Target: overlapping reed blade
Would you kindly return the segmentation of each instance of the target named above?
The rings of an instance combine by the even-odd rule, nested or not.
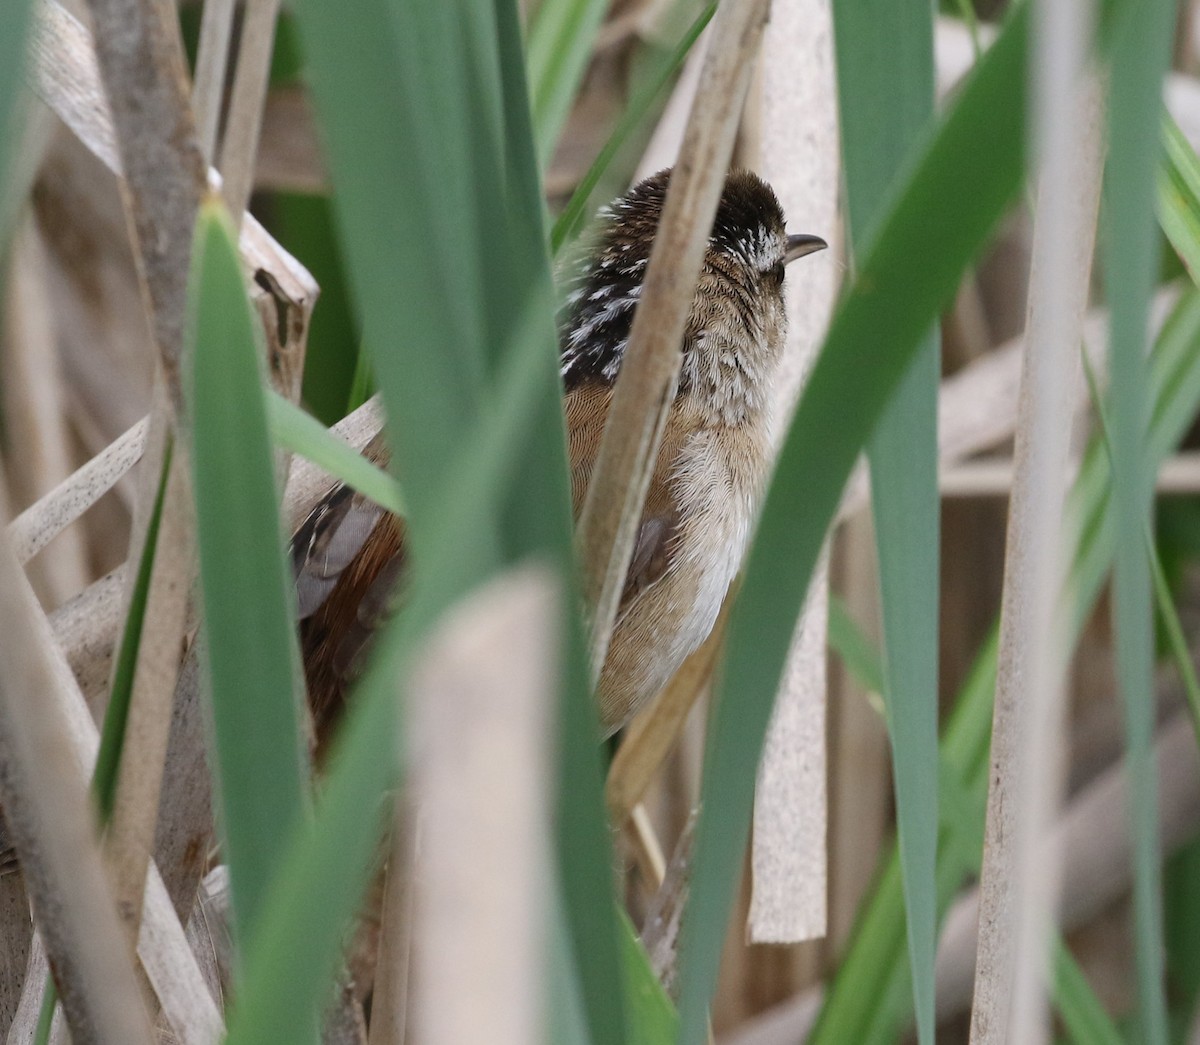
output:
[[[711,42],[678,161],[672,177],[630,335],[629,345],[614,391],[610,414],[578,527],[578,543],[582,554],[584,594],[592,613],[591,652],[593,671],[597,676],[604,661],[668,407],[674,397],[681,362],[680,343],[725,174],[767,10],[765,0],[748,0],[719,9],[713,22]]]
[[[973,1042],[1040,1041],[1046,1036],[1045,988],[1052,917],[1059,875],[1058,856],[1044,840],[1056,814],[1063,777],[1062,753],[1067,641],[1061,593],[1066,572],[1061,541],[1073,409],[1081,382],[1078,358],[1089,291],[1103,164],[1101,88],[1095,76],[1085,72],[1091,11],[1079,5],[1050,5],[1037,20],[1035,111],[1041,172],[1035,225],[1029,310],[1009,514],[980,911],[979,948],[972,1026]]]

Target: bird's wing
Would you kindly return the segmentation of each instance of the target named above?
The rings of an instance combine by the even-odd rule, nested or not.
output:
[[[660,580],[670,567],[679,523],[678,507],[673,496],[674,485],[668,481],[672,464],[678,455],[684,432],[668,425],[661,445],[618,609],[617,618],[618,623],[641,596]],[[565,407],[568,429],[574,512],[577,520],[595,465],[612,395],[611,387],[598,383],[581,385],[565,395]]]
[[[292,538],[291,553],[306,678],[319,748],[327,738],[343,704],[345,690],[357,674],[373,636],[393,605],[406,562],[403,521],[343,484],[332,489],[310,513]],[[379,436],[365,450],[374,461],[386,463],[387,453]]]

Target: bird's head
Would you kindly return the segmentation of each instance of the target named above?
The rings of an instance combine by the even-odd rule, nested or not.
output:
[[[729,174],[718,206],[684,337],[679,394],[696,393],[735,414],[745,406],[744,399],[760,399],[783,344],[785,327],[782,291],[786,264],[827,246],[818,236],[787,234],[781,207],[771,187],[749,170]],[[586,381],[614,382],[625,351],[671,174],[669,168],[645,179],[601,211],[599,227],[587,254],[576,260],[560,322],[562,375],[568,390]]]

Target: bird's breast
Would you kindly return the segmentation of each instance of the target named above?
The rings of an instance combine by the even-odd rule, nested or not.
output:
[[[667,684],[684,659],[705,640],[713,627],[729,585],[739,570],[752,527],[766,459],[765,425],[734,429],[701,427],[675,443],[678,448],[670,461],[659,461],[667,474],[655,477],[669,484],[679,520],[671,542],[669,567],[663,577],[637,600],[615,627],[599,689],[602,714],[609,729],[617,728]]]

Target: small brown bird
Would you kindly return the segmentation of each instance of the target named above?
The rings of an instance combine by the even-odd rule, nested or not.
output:
[[[744,553],[768,467],[771,388],[786,335],[782,290],[786,263],[827,246],[818,236],[786,235],[781,208],[771,188],[753,173],[741,171],[729,175],[715,217],[684,338],[681,376],[655,467],[597,696],[606,735],[615,731],[664,686],[681,663],[708,635]],[[344,688],[360,666],[366,643],[386,612],[405,561],[403,522],[346,487],[337,487],[312,511],[292,541],[306,675],[319,743],[326,738],[342,706]],[[560,320],[561,363],[574,511],[578,517],[595,462],[671,173],[662,170],[604,208],[592,249],[574,268]],[[376,461],[386,461],[387,450],[378,436],[365,451]]]

